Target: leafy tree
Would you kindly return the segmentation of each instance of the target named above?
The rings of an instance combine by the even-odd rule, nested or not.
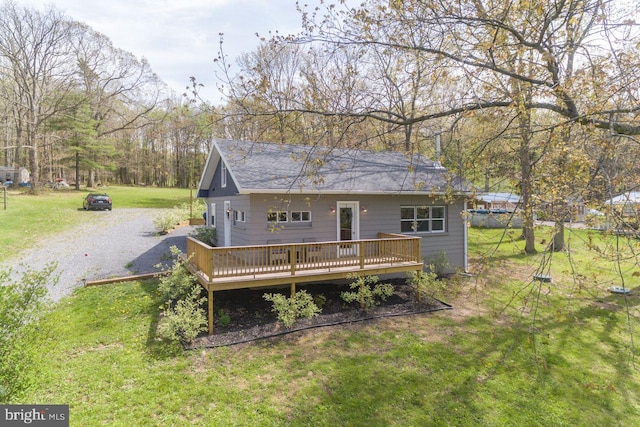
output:
[[[38,320],[42,314],[46,312],[46,298],[48,290],[47,286],[56,285],[58,277],[55,273],[55,265],[51,264],[40,271],[25,269],[17,280],[12,270],[0,270],[0,402],[10,401],[19,395],[25,388],[29,387],[31,379],[35,376],[30,370],[34,350],[38,348],[34,338]]]

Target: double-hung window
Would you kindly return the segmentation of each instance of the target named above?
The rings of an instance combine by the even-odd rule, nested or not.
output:
[[[267,218],[268,221],[271,222],[284,223],[288,222],[288,212],[286,211],[273,211],[268,213]]]
[[[401,233],[438,233],[445,232],[446,228],[446,210],[444,206],[401,206]]]

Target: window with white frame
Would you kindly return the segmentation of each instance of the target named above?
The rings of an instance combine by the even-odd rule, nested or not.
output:
[[[216,209],[216,205],[215,203],[211,203],[210,206],[210,213],[209,211],[210,219],[210,226],[215,227],[216,225],[216,213],[215,215]]]
[[[288,212],[286,211],[270,211],[267,216],[267,220],[270,222],[284,223],[288,222]]]
[[[401,206],[401,233],[440,233],[446,231],[446,225],[445,220],[446,214],[446,210],[444,206]]]
[[[223,188],[227,186],[227,168],[225,163],[223,162],[222,161],[221,170],[221,187],[223,187]]]
[[[311,211],[291,211],[290,214],[290,220],[292,223],[301,222],[311,222]]]
[[[245,211],[239,210],[234,210],[234,222],[245,222],[246,220],[246,218]]]

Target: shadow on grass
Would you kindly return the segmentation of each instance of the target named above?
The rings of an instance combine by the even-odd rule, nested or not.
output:
[[[152,279],[140,283],[143,290],[149,297],[151,302],[146,313],[149,319],[149,325],[146,343],[146,351],[149,357],[155,360],[166,360],[179,355],[183,352],[183,348],[179,343],[167,341],[160,338],[157,333],[161,309],[163,302],[157,290],[159,279]]]
[[[620,408],[621,396],[632,396],[638,392],[637,387],[627,394],[629,368],[622,355],[615,354],[609,359],[608,354],[618,348],[620,343],[615,337],[619,330],[591,337],[576,332],[574,321],[555,322],[550,319],[544,322],[533,340],[527,325],[497,325],[493,319],[476,317],[465,320],[461,326],[437,319],[437,327],[449,341],[425,340],[409,332],[379,330],[373,326],[363,331],[343,333],[341,341],[332,336],[336,349],[330,359],[310,357],[306,367],[310,373],[323,371],[324,375],[299,395],[308,395],[308,399],[298,399],[291,425],[356,425],[367,419],[367,425],[391,425],[402,419],[403,425],[557,425],[558,419],[569,425],[605,425],[619,422],[620,413],[611,408]],[[593,349],[592,337],[605,342],[609,350],[578,363],[584,353]],[[601,370],[612,371],[611,376],[593,370],[596,366]],[[618,324],[614,320],[606,325],[612,329]],[[594,314],[588,310],[578,315],[590,316]],[[634,419],[626,415],[623,420]]]

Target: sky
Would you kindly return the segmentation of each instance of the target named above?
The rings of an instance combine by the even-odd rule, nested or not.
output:
[[[215,65],[213,61],[217,56],[220,38],[219,33],[224,33],[223,48],[230,64],[235,65],[235,60],[241,53],[253,51],[260,43],[256,33],[268,38],[269,31],[287,35],[298,33],[301,28],[301,16],[296,10],[296,0],[16,0],[17,4],[33,7],[43,12],[47,5],[52,5],[74,20],[83,22],[109,38],[116,47],[130,52],[139,59],[146,58],[154,72],[178,94],[182,94],[190,83],[189,77],[193,76],[205,86],[201,91],[202,98],[216,104],[222,101],[216,88]]]

